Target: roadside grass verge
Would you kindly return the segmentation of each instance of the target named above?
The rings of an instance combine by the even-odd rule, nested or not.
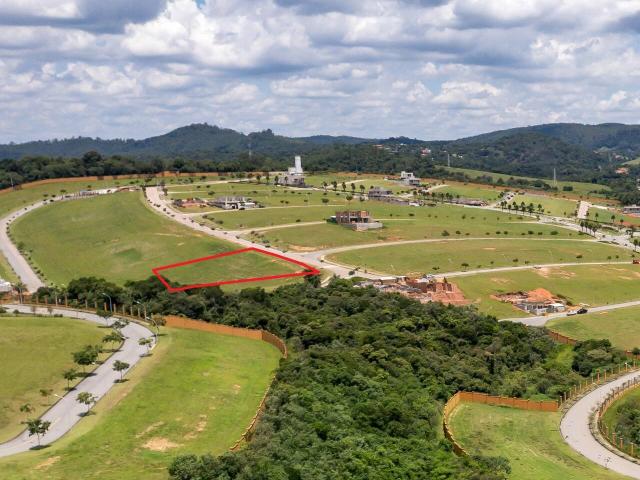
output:
[[[176,455],[188,453],[221,455],[236,442],[251,420],[279,362],[280,354],[275,347],[260,341],[188,330],[162,329],[165,334],[151,356],[147,358],[131,372],[126,383],[118,384],[94,407],[96,414],[83,418],[76,428],[60,441],[43,450],[29,452],[0,460],[3,480],[32,480],[44,478],[51,480],[85,479],[94,480],[162,480],[167,478],[167,466]]]
[[[609,480],[621,480],[625,477],[609,471],[590,461],[571,449],[564,441],[559,431],[560,413],[555,413],[519,410],[511,408],[479,404],[463,404],[455,410],[451,420],[452,429],[456,438],[470,454],[505,457],[509,462],[512,470],[509,478],[516,480],[590,480],[594,479]]]

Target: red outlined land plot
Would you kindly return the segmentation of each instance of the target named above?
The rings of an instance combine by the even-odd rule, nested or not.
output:
[[[303,262],[275,253],[264,250],[254,247],[250,247],[242,249],[236,250],[162,266],[151,269],[155,276],[159,279],[169,292],[178,292],[193,289],[233,284],[264,281],[316,275],[320,274],[319,270]],[[172,286],[169,279],[166,276],[170,270],[188,266],[200,264],[235,255],[238,255],[250,252],[254,252],[261,255],[269,256],[287,263],[299,266],[302,270],[291,273],[284,273],[266,276],[252,277],[230,279],[176,286]]]

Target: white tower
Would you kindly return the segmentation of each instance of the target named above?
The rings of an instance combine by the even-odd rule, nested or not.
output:
[[[302,174],[303,172],[301,162],[301,156],[295,156],[295,173]]]

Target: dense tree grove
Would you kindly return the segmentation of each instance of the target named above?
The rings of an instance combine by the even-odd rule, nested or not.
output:
[[[622,397],[617,408],[616,413],[615,420],[612,427],[616,434],[617,438],[624,438],[626,443],[640,444],[640,398],[634,395],[627,397]]]
[[[152,313],[175,314],[236,326],[266,329],[286,339],[291,351],[289,359],[282,362],[255,437],[246,449],[216,457],[179,456],[169,469],[174,480],[233,479],[497,479],[504,478],[509,469],[503,458],[456,458],[442,437],[440,412],[445,401],[459,389],[530,398],[555,398],[594,369],[615,361],[617,353],[602,343],[577,346],[573,368],[557,355],[561,347],[553,343],[543,330],[496,320],[468,308],[448,307],[438,303],[425,305],[398,295],[383,294],[371,288],[356,288],[347,280],[334,280],[327,288],[319,288],[310,282],[282,287],[269,294],[261,289],[248,289],[228,295],[216,287],[171,294],[154,278],[127,284],[124,288],[95,278],[82,278],[70,282],[66,293],[72,301],[103,301],[102,293],[111,294],[117,303],[142,302]],[[42,298],[58,293],[45,288],[37,293]]]

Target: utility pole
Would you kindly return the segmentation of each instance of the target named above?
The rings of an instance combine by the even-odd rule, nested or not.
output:
[[[553,186],[557,188],[557,178],[556,169],[554,166],[553,173]]]

